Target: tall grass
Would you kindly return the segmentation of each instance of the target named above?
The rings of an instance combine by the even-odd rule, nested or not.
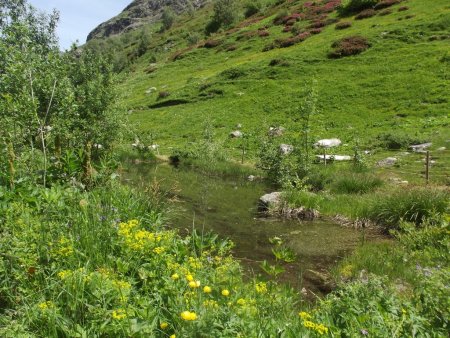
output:
[[[342,194],[364,194],[375,190],[383,185],[383,181],[379,178],[373,175],[363,174],[353,174],[349,175],[345,175],[336,179],[331,186],[331,191],[335,193]]]
[[[429,188],[411,188],[397,191],[390,195],[379,194],[375,196],[365,211],[363,211],[362,216],[375,222],[387,229],[398,228],[401,221],[413,222],[416,226],[420,226],[425,220],[439,214],[448,213],[450,193],[446,191]]]

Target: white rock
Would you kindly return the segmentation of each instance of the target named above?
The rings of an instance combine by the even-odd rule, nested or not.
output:
[[[426,149],[432,145],[432,143],[425,143],[423,144],[413,145],[409,147],[415,152],[424,152],[425,150]]]
[[[295,148],[291,145],[285,144],[281,144],[279,148],[280,152],[284,155],[288,155],[288,154],[292,153],[292,152],[294,149]]]
[[[336,138],[332,138],[334,139],[323,139],[318,141],[313,145],[317,147],[322,147],[327,148],[334,147],[338,146],[342,144],[342,141]]]
[[[324,156],[327,161],[329,160],[340,161],[349,161],[353,159],[352,156],[346,155],[316,155],[316,158],[320,159],[318,160],[323,160],[324,158]]]
[[[388,157],[388,158],[381,160],[377,162],[377,165],[381,167],[385,167],[394,165],[397,161],[397,158],[392,157]]]
[[[232,138],[239,138],[243,137],[243,133],[241,131],[237,130],[232,132],[228,135]]]

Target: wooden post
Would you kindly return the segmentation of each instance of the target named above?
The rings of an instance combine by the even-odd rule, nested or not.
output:
[[[430,154],[428,150],[426,153],[426,174],[425,172],[426,183],[428,186],[429,182],[429,175],[430,159]]]

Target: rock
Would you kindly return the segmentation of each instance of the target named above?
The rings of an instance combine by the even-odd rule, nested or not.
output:
[[[397,158],[392,157],[388,157],[388,158],[381,160],[377,162],[377,166],[381,167],[385,167],[392,166],[397,162]]]
[[[281,202],[282,193],[280,192],[271,192],[273,193],[266,194],[262,196],[259,200],[258,209],[260,211],[268,211],[272,209],[272,210],[277,208],[280,206]]]
[[[334,139],[323,139],[318,141],[313,145],[316,147],[318,147],[329,148],[338,146],[342,144],[342,141],[336,138],[332,138]]]
[[[269,130],[268,135],[274,137],[278,137],[283,135],[285,131],[285,128],[281,126],[277,127],[270,127]]]
[[[426,149],[432,145],[432,143],[425,143],[423,144],[413,145],[409,147],[414,151],[412,152],[425,152],[425,148]]]
[[[257,177],[253,175],[249,175],[247,179],[249,180],[247,181],[253,182],[256,178]]]
[[[280,152],[284,155],[288,155],[288,154],[292,153],[292,152],[294,149],[295,148],[291,145],[285,144],[281,144],[279,148]]]
[[[436,150],[438,151],[445,151],[446,149],[446,147],[441,147]]]
[[[241,131],[237,130],[232,132],[228,135],[232,138],[241,138],[243,137],[243,133]]]
[[[329,160],[333,161],[350,161],[354,158],[352,156],[344,155],[325,155],[326,160],[329,161]],[[324,159],[324,155],[316,155],[316,158],[320,160],[318,161],[323,161]]]
[[[318,218],[320,215],[319,211],[312,209],[304,207],[301,207],[297,208],[284,208],[281,212],[284,217],[289,218],[296,218],[302,220],[308,220],[310,221]]]
[[[166,7],[169,7],[178,15],[185,13],[191,8],[196,10],[202,7],[206,4],[206,0],[180,0],[176,1],[170,0],[159,0],[155,1],[143,0],[134,0],[117,16],[101,24],[88,34],[87,41],[96,38],[104,38],[109,36],[123,33],[132,30],[137,29],[143,25],[155,23],[160,20],[163,12]]]

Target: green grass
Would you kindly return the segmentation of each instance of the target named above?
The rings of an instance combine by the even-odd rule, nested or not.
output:
[[[201,123],[206,116],[212,120],[219,139],[225,139],[237,123],[242,123],[244,132],[260,135],[269,124],[282,124],[288,128],[287,138],[295,137],[294,122],[298,102],[314,77],[318,80],[319,104],[322,116],[314,131],[316,138],[336,136],[351,144],[356,138],[368,145],[380,134],[389,131],[400,131],[429,140],[438,140],[448,123],[445,108],[449,101],[448,88],[447,63],[442,60],[446,53],[446,41],[429,41],[429,36],[442,34],[446,31],[441,24],[450,14],[445,1],[441,0],[426,3],[416,0],[407,2],[410,9],[407,13],[394,11],[391,15],[355,21],[352,27],[343,31],[336,31],[333,25],[326,27],[323,32],[293,47],[261,52],[263,47],[278,37],[288,37],[289,33],[281,33],[281,26],[269,26],[270,37],[235,41],[240,31],[229,35],[219,34],[214,39],[222,39],[225,44],[236,44],[239,49],[227,53],[219,47],[212,49],[198,48],[188,52],[184,58],[173,62],[168,57],[185,43],[173,30],[170,36],[175,42],[175,47],[159,57],[157,71],[150,74],[143,72],[147,65],[146,56],[134,66],[135,70],[127,74],[123,84],[123,101],[132,111],[131,120],[139,124],[140,130],[153,130],[160,143],[168,147],[196,140],[200,137]],[[368,51],[358,56],[331,61],[326,56],[333,41],[354,34],[366,36],[373,45]],[[146,88],[153,87],[171,92],[169,99],[184,99],[190,103],[175,106],[153,109],[147,107],[157,102],[156,94],[145,95]],[[269,18],[241,30],[253,30],[272,22]],[[275,58],[286,60],[290,66],[267,66]],[[231,79],[222,72],[234,69],[240,72],[241,76]],[[196,29],[204,22],[199,18],[185,30]],[[434,119],[436,126],[428,128],[428,119]],[[224,94],[211,94],[211,89],[220,89]],[[405,14],[414,14],[413,18],[404,20]],[[208,90],[200,90],[203,85],[209,85]],[[228,146],[232,148],[236,145],[229,140]],[[209,92],[206,97],[201,96],[202,92]]]

